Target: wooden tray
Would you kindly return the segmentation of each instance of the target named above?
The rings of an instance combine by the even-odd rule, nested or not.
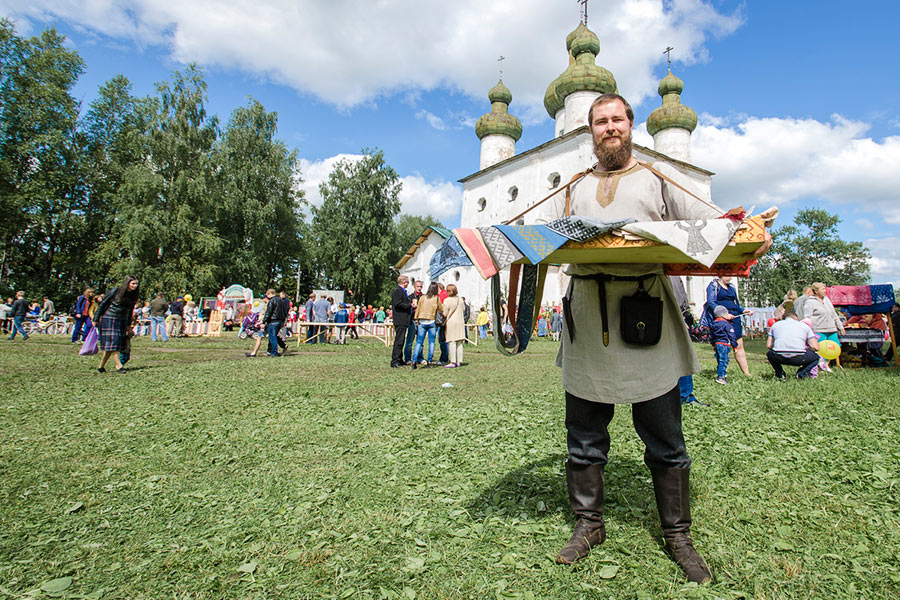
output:
[[[697,262],[670,245],[650,240],[627,240],[622,237],[608,233],[584,242],[568,241],[540,262],[544,264],[634,263],[687,264]],[[739,230],[717,259],[716,264],[744,263],[764,243],[766,230],[762,218],[752,217],[745,221],[746,227]],[[523,259],[516,262],[528,264],[527,260]]]

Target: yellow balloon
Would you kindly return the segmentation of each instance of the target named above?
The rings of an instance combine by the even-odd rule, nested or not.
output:
[[[832,360],[838,358],[841,353],[841,345],[831,340],[822,340],[819,344],[819,350],[818,352],[821,357],[827,360]]]
[[[192,295],[188,294],[184,296],[185,300],[188,302],[192,301]]]

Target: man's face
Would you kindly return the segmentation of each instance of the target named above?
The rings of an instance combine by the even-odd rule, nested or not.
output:
[[[421,281],[417,281],[414,286],[414,289],[416,293],[421,293],[423,285]]]
[[[594,146],[595,154],[603,167],[609,170],[615,170],[624,167],[631,157],[632,145],[631,135],[632,123],[628,118],[624,104],[619,99],[594,106],[590,125]]]
[[[409,283],[409,279],[404,279],[401,279],[399,283],[400,286],[405,288]]]

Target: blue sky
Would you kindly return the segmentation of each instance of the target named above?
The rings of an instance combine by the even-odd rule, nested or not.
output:
[[[554,126],[541,104],[546,85],[567,67],[564,38],[578,24],[579,6],[574,0],[417,1],[211,0],[0,0],[0,13],[15,19],[19,33],[36,33],[50,24],[66,35],[88,64],[76,92],[87,106],[102,83],[119,72],[131,79],[135,95],[153,94],[155,82],[170,78],[171,72],[194,60],[203,67],[209,87],[208,110],[226,122],[232,110],[254,97],[279,115],[279,136],[300,154],[308,198],[317,203],[317,187],[337,160],[368,147],[381,148],[404,182],[403,211],[434,214],[450,227],[458,223],[461,188],[455,181],[478,170],[479,145],[473,122],[490,108],[485,94],[498,80],[498,56],[503,55],[503,79],[514,95],[510,111],[524,122],[519,152],[551,139]],[[686,82],[682,100],[701,116],[694,138],[694,163],[715,172],[712,194],[721,206],[780,207],[779,225],[788,223],[798,208],[820,207],[839,215],[844,239],[863,241],[873,252],[873,281],[900,284],[900,198],[895,173],[900,165],[900,104],[893,30],[900,17],[900,3],[893,0],[873,1],[857,7],[836,1],[594,0],[588,4],[589,27],[599,35],[602,50],[596,62],[612,71],[623,94],[636,106],[637,141],[652,146],[641,124],[659,103],[655,85],[666,72],[663,48],[674,46],[672,71]]]

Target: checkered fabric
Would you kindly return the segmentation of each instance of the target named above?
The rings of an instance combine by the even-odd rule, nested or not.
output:
[[[604,234],[610,231],[621,227],[626,224],[635,222],[635,219],[626,219],[609,222],[595,220],[575,215],[563,217],[547,224],[546,227],[572,241],[583,242]]]

